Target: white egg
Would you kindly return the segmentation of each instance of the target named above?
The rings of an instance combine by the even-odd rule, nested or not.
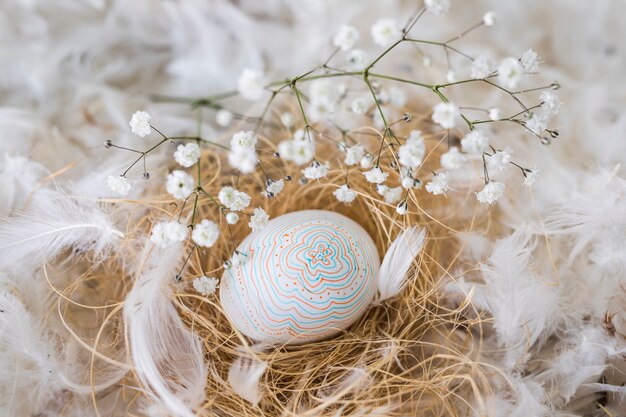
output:
[[[380,264],[378,252],[372,239],[360,225],[343,215],[328,211],[308,210],[286,214],[271,220],[264,229],[250,234],[237,248],[247,257],[243,265],[226,270],[221,280],[220,295],[222,306],[234,327],[255,341],[273,344],[297,344],[321,340],[336,334],[356,321],[371,304],[376,290],[376,278]]]

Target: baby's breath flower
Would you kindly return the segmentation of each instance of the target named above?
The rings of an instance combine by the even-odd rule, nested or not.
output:
[[[228,152],[228,160],[230,165],[238,170],[244,174],[249,174],[255,171],[258,160],[257,155],[254,149],[246,150],[232,151]]]
[[[449,185],[448,178],[446,173],[438,173],[433,176],[431,181],[425,185],[426,190],[434,195],[438,195],[445,194],[448,189],[449,189]]]
[[[368,171],[364,172],[364,174],[368,182],[375,184],[381,184],[386,181],[387,178],[389,174],[382,171],[380,167],[377,164],[375,167]]]
[[[187,228],[183,225],[176,221],[171,221],[167,222],[159,222],[153,226],[150,241],[161,248],[166,248],[170,243],[183,241],[187,236]]]
[[[402,179],[401,184],[402,188],[408,189],[419,188],[422,186],[421,181],[417,180],[411,176],[409,175],[405,175]]]
[[[115,176],[109,175],[107,181],[109,187],[111,191],[115,193],[123,196],[128,194],[131,189],[131,185],[128,181],[126,177],[122,176]]]
[[[181,170],[174,170],[167,176],[166,183],[166,191],[175,198],[180,199],[186,199],[194,190],[195,186],[195,182],[192,176],[185,172]]]
[[[481,131],[475,129],[466,134],[466,136],[461,140],[461,144],[463,152],[470,154],[476,154],[480,155],[488,147],[489,143],[488,139],[485,134]]]
[[[523,69],[517,58],[509,57],[502,60],[498,67],[498,78],[499,82],[509,89],[514,89],[517,85],[522,74]]]
[[[525,125],[529,130],[537,135],[539,135],[546,129],[548,124],[548,120],[545,114],[541,113],[534,113],[525,123]]]
[[[350,189],[350,187],[346,184],[345,184],[333,191],[333,195],[337,198],[337,200],[345,204],[348,204],[354,201],[356,197],[356,192]]]
[[[174,154],[174,157],[177,163],[186,168],[193,166],[198,160],[201,154],[200,148],[198,144],[194,143],[189,143],[184,145],[178,145],[177,149]]]
[[[500,120],[501,116],[500,108],[494,107],[490,109],[489,110],[488,116],[489,114],[489,119],[493,121]]]
[[[387,90],[388,100],[390,104],[397,107],[401,107],[405,106],[406,102],[406,94],[404,90],[396,87],[392,87]]]
[[[460,152],[457,147],[453,146],[445,153],[441,155],[440,160],[441,167],[447,170],[454,170],[460,168],[466,160],[466,156]]]
[[[362,98],[357,98],[352,101],[352,102],[350,107],[352,112],[360,115],[365,114],[367,110],[367,106],[366,101]]]
[[[472,79],[482,79],[488,76],[493,70],[493,65],[490,59],[487,55],[481,54],[473,61],[470,70],[471,71],[470,75]]]
[[[495,13],[492,11],[487,11],[483,16],[483,24],[487,27],[491,27],[495,25],[497,17]]]
[[[418,130],[412,130],[409,137],[404,144],[399,147],[398,152],[399,160],[400,164],[408,168],[416,169],[421,164],[426,150],[425,143],[421,136],[421,132]]]
[[[305,177],[305,178],[315,180],[325,177],[328,173],[330,166],[328,162],[322,164],[317,161],[313,161],[310,166],[307,167],[301,171]]]
[[[374,41],[377,45],[383,46],[388,46],[395,41],[400,40],[401,32],[397,25],[396,20],[388,18],[384,18],[378,20],[371,28],[371,34]]]
[[[216,242],[219,235],[219,229],[216,223],[210,220],[204,219],[200,223],[195,225],[192,231],[192,239],[198,246],[207,247],[211,247]]]
[[[373,156],[368,154],[366,154],[366,155],[362,157],[360,161],[360,165],[362,169],[368,169],[372,167],[373,165]]]
[[[491,157],[489,157],[488,163],[488,167],[491,172],[498,172],[504,169],[511,162],[512,156],[512,152],[513,152],[511,148],[508,147],[503,150],[496,151]]]
[[[532,49],[528,49],[528,50],[524,52],[520,60],[523,68],[528,72],[534,72],[538,71],[539,67],[539,57],[537,53]]]
[[[561,104],[562,104],[557,95],[551,91],[543,91],[540,95],[540,99],[542,103],[541,106],[542,111],[548,116],[552,117],[558,114],[560,110]]]
[[[262,208],[258,207],[254,209],[254,213],[251,217],[248,225],[253,231],[257,231],[261,230],[266,227],[269,221],[269,216]]]
[[[232,211],[240,211],[248,207],[250,203],[251,199],[249,195],[245,192],[239,191],[234,188],[230,186],[224,186],[218,194],[218,198],[221,204],[222,204]]]
[[[460,110],[454,103],[448,102],[447,103],[441,102],[434,106],[433,110],[432,119],[433,121],[441,126],[446,129],[450,129],[454,127],[457,119],[460,115]]]
[[[351,26],[347,25],[343,25],[339,30],[333,39],[334,46],[338,47],[343,51],[347,51],[353,48],[358,41],[360,37],[359,33],[357,29]]]
[[[295,120],[295,115],[291,112],[285,112],[281,114],[280,118],[281,122],[285,127],[290,128],[295,124],[296,118]]]
[[[151,116],[147,112],[143,111],[138,111],[133,114],[129,123],[132,133],[140,137],[144,137],[151,133],[151,128],[150,124]]]
[[[457,81],[458,80],[456,72],[452,69],[448,70],[448,71],[446,75],[446,79],[448,83],[453,83]]]
[[[230,212],[226,214],[226,220],[229,225],[233,225],[237,223],[239,220],[239,216],[237,213],[233,212]]]
[[[216,122],[219,126],[224,127],[228,127],[232,122],[234,117],[232,113],[226,109],[222,109],[218,111],[217,112],[215,116]]]
[[[450,0],[425,0],[424,2],[425,6],[429,12],[435,15],[442,16],[448,13],[450,6]]]
[[[219,280],[213,277],[207,277],[204,275],[194,279],[193,282],[193,286],[196,291],[202,295],[206,296],[214,294],[218,286]]]
[[[399,202],[398,205],[396,207],[396,212],[401,215],[403,215],[407,214],[408,210],[408,204],[406,200]]]
[[[356,49],[348,52],[347,58],[352,68],[356,70],[360,70],[364,69],[367,65],[368,61],[368,57],[365,51],[360,49]]]
[[[390,204],[394,204],[401,200],[403,190],[401,186],[395,187],[389,187],[380,183],[377,187],[378,193],[383,196],[385,203]]]
[[[295,132],[293,139],[280,142],[278,148],[279,153],[285,160],[294,162],[298,165],[303,165],[309,163],[313,158],[315,154],[315,146],[313,140],[309,141],[308,135],[305,135],[303,130],[299,130]]]
[[[251,131],[239,131],[233,135],[230,142],[231,150],[236,152],[243,151],[247,151],[254,150],[257,142],[257,136]]]
[[[243,253],[238,251],[235,251],[230,259],[227,261],[225,265],[226,269],[238,268],[243,265],[244,265],[247,260],[247,256]]]
[[[262,97],[264,88],[264,74],[260,71],[246,68],[242,72],[238,80],[238,92],[245,100],[256,101]]]
[[[477,200],[481,203],[493,205],[503,194],[506,186],[502,183],[494,181],[489,181],[484,187],[481,191],[476,193]]]
[[[278,194],[283,190],[284,186],[284,181],[283,179],[277,180],[268,179],[267,183],[266,184],[266,194],[269,196],[274,196]]]
[[[535,183],[539,173],[539,169],[535,169],[531,170],[527,169],[523,171],[524,175],[524,180],[523,185],[529,187],[533,185]]]
[[[346,149],[346,156],[344,162],[347,166],[352,166],[358,164],[362,159],[365,155],[365,150],[361,144],[356,144],[351,146]]]

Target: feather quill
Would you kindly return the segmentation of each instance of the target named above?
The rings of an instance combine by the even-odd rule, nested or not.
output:
[[[378,294],[377,303],[387,300],[399,294],[406,286],[408,282],[407,272],[413,263],[414,259],[418,256],[424,245],[427,230],[418,228],[417,226],[412,226],[401,233],[390,246],[385,255],[378,273]]]
[[[232,363],[229,370],[228,377],[228,382],[235,393],[255,406],[262,399],[262,394],[259,382],[267,367],[267,363],[256,359],[249,359],[239,358]]]
[[[130,352],[135,371],[140,381],[156,402],[161,404],[177,417],[194,417],[193,408],[200,406],[204,400],[207,375],[207,368],[204,362],[202,346],[198,337],[189,330],[180,318],[176,309],[171,300],[171,290],[168,284],[174,275],[182,254],[182,245],[168,247],[166,251],[153,251],[148,253],[146,262],[125,302],[124,309],[124,316]]]

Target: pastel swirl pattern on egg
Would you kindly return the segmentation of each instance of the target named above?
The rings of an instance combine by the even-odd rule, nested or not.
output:
[[[324,339],[351,325],[370,306],[375,290],[375,277],[379,268],[379,259],[374,243],[364,229],[347,217],[328,211],[311,210],[287,214],[272,220],[262,232],[250,234],[237,249],[247,255],[247,262],[242,266],[225,272],[221,284],[221,302],[232,323],[244,334],[255,340],[274,344],[291,343],[301,343]]]

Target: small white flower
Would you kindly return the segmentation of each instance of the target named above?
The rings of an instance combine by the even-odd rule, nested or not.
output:
[[[539,64],[540,60],[538,55],[533,49],[529,49],[524,52],[522,56],[520,61],[523,68],[528,72],[536,72],[539,68]]]
[[[448,70],[446,77],[447,82],[449,83],[453,83],[457,81],[458,80],[456,72],[454,70],[450,69],[451,70]]]
[[[534,113],[530,119],[525,122],[525,125],[529,130],[537,135],[539,135],[547,128],[548,124],[548,120],[545,114]]]
[[[284,186],[284,179],[276,180],[269,179],[266,184],[266,194],[269,196],[275,196],[277,195],[283,190]]]
[[[367,105],[365,100],[362,98],[357,98],[352,101],[352,102],[350,107],[352,112],[356,114],[362,115],[366,113],[367,109]]]
[[[177,149],[174,154],[174,157],[177,163],[186,168],[190,167],[197,163],[199,158],[200,158],[201,152],[199,145],[195,143],[190,143],[183,145],[178,145]]]
[[[269,215],[261,208],[259,207],[254,209],[254,213],[251,217],[248,226],[254,231],[261,230],[266,227],[269,221]]]
[[[447,103],[441,102],[434,106],[433,110],[432,119],[433,121],[441,126],[446,129],[450,129],[454,127],[456,123],[456,119],[460,116],[460,110],[454,103],[448,102]]]
[[[264,74],[260,71],[248,68],[243,70],[238,80],[238,92],[245,100],[256,101],[262,97],[264,90]]]
[[[512,57],[503,59],[498,67],[498,78],[499,82],[509,89],[515,89],[523,72],[523,68],[517,59]]]
[[[472,61],[470,72],[471,71],[470,75],[472,79],[482,79],[488,76],[493,70],[493,64],[490,59],[487,55],[482,54]]]
[[[131,189],[131,185],[128,181],[126,177],[122,176],[115,176],[109,175],[107,181],[109,187],[111,191],[115,193],[123,196],[128,194]]]
[[[223,109],[222,109],[218,111],[217,112],[215,116],[216,122],[219,126],[224,127],[228,127],[232,122],[234,117],[232,113],[230,111]]]
[[[384,18],[378,20],[371,28],[371,34],[374,41],[377,45],[383,46],[388,46],[395,41],[399,40],[401,36],[401,32],[397,25],[396,21],[394,19]]]
[[[503,150],[496,151],[493,155],[489,157],[488,163],[488,167],[491,172],[498,172],[506,168],[509,163],[511,162],[512,158],[512,149],[508,147]]]
[[[524,180],[523,185],[529,187],[533,185],[535,183],[539,173],[539,169],[535,169],[531,170],[525,170],[524,173]]]
[[[562,104],[557,95],[551,91],[543,91],[540,95],[540,100],[542,101],[541,108],[544,113],[545,114],[550,117],[557,115],[559,112]]]
[[[295,132],[293,139],[280,142],[278,148],[279,153],[285,160],[293,162],[298,165],[303,165],[309,163],[314,158],[315,152],[315,146],[313,140],[309,140],[309,134],[305,134],[303,130],[299,130]]]
[[[187,236],[187,228],[176,221],[171,221],[169,222],[159,222],[153,226],[150,241],[161,248],[165,248],[172,242],[184,241]]]
[[[254,172],[256,168],[258,162],[258,158],[256,153],[254,149],[248,150],[232,151],[228,152],[228,161],[231,166],[239,171],[244,174],[249,174]]]
[[[470,154],[476,154],[480,155],[488,147],[489,143],[488,139],[482,131],[478,130],[472,130],[461,140],[461,144],[463,152]]]
[[[442,16],[448,13],[450,6],[450,0],[425,0],[424,3],[426,7],[429,12],[435,15]]]
[[[362,157],[360,161],[360,165],[362,169],[368,169],[372,167],[373,165],[373,156],[368,154],[366,154],[366,155]]]
[[[445,194],[449,187],[448,178],[445,173],[438,173],[433,176],[431,181],[425,185],[426,190],[434,195],[438,195]]]
[[[257,136],[251,131],[239,131],[233,135],[230,142],[231,150],[236,152],[241,151],[247,151],[254,150],[257,142]]]
[[[389,103],[395,106],[400,107],[404,107],[406,103],[406,94],[404,90],[400,88],[394,87],[388,88]]]
[[[141,137],[144,137],[151,133],[151,125],[150,127],[151,116],[147,112],[143,111],[138,111],[133,114],[129,123],[132,133]]]
[[[383,196],[385,203],[390,204],[394,204],[398,202],[402,198],[403,189],[401,186],[395,187],[389,187],[380,183],[377,187],[378,193]]]
[[[364,69],[367,65],[368,61],[368,56],[364,51],[359,49],[355,49],[348,53],[347,58],[350,64],[351,68],[356,70],[360,70]]]
[[[333,191],[333,195],[337,198],[337,200],[343,203],[348,204],[355,200],[357,193],[350,189],[350,187],[346,184],[345,184]]]
[[[368,171],[364,172],[364,174],[368,182],[376,184],[381,184],[386,181],[387,178],[389,174],[382,171],[380,167],[377,164],[375,167]]]
[[[330,80],[326,79],[318,79],[310,83],[309,90],[309,98],[313,101],[326,101],[331,102],[334,100],[336,91],[335,86]]]
[[[502,183],[494,181],[489,181],[484,187],[481,191],[476,193],[477,200],[481,203],[493,205],[503,194],[506,186]]]
[[[219,280],[213,277],[210,278],[203,275],[202,277],[199,277],[193,280],[193,286],[196,291],[202,295],[206,296],[211,295],[215,292],[218,287]]]
[[[403,215],[407,214],[408,210],[408,204],[406,200],[399,202],[398,205],[396,207],[396,212],[401,215]]]
[[[243,253],[238,251],[235,251],[230,259],[226,262],[225,267],[227,269],[235,268],[235,269],[240,267],[240,266],[244,265],[247,260],[247,256]]]
[[[167,176],[166,183],[166,191],[175,198],[180,199],[185,199],[194,191],[195,185],[195,181],[193,177],[187,173],[181,170],[174,170]]]
[[[213,246],[219,236],[219,230],[218,226],[215,222],[205,219],[198,224],[196,224],[192,231],[192,240],[199,246],[205,247],[209,247]]]
[[[398,150],[399,162],[403,166],[414,169],[418,167],[422,162],[426,149],[425,143],[419,130],[412,130],[409,137],[404,144],[400,146]]]
[[[406,189],[420,188],[422,183],[418,180],[417,180],[412,177],[407,175],[403,177],[401,182],[401,186]]]
[[[333,39],[333,45],[339,48],[343,51],[347,51],[353,48],[358,41],[360,37],[359,33],[357,29],[351,26],[343,25],[339,30]]]
[[[358,164],[365,155],[365,150],[361,144],[356,144],[346,149],[346,156],[344,162],[346,165],[351,166]]]
[[[295,115],[291,112],[285,112],[281,114],[280,118],[281,122],[285,127],[290,128],[295,124],[296,118],[295,120]]]
[[[320,99],[315,99],[311,100],[308,110],[308,114],[307,115],[310,120],[315,122],[324,120],[329,121],[333,119],[335,110],[335,103],[327,99],[324,98]]]
[[[230,212],[226,214],[226,220],[229,225],[233,225],[237,223],[239,220],[239,216],[237,213],[233,212]]]
[[[244,192],[235,189],[229,186],[224,186],[218,194],[218,198],[221,204],[233,211],[239,211],[247,208],[250,203],[251,199],[249,195]]]
[[[490,120],[494,121],[499,120],[500,120],[501,116],[500,108],[494,107],[490,109],[489,110],[488,115]]]
[[[495,25],[497,16],[496,15],[493,11],[487,11],[483,16],[483,24],[487,27],[491,27]]]
[[[328,162],[322,164],[317,161],[313,161],[310,166],[307,167],[301,171],[307,179],[316,180],[325,177],[328,173],[330,166]]]
[[[460,152],[458,148],[453,146],[445,153],[441,155],[440,159],[440,163],[443,168],[447,170],[452,170],[459,169],[466,160],[466,156]]]

